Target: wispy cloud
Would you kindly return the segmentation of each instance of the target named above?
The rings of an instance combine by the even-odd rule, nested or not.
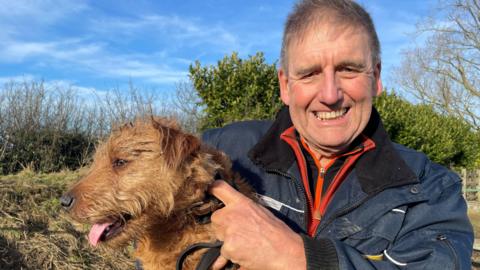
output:
[[[55,67],[67,67],[72,70],[78,70],[92,74],[98,77],[122,77],[143,79],[150,82],[161,83],[169,83],[186,78],[186,72],[167,65],[151,62],[159,59],[154,56],[147,54],[115,54],[108,50],[108,46],[101,43],[93,43],[87,40],[79,39],[69,39],[60,41],[34,42],[27,42],[11,40],[0,42],[0,44],[4,49],[0,51],[0,61],[8,63],[18,63],[28,61],[42,62],[45,65]]]
[[[99,19],[91,20],[90,30],[97,35],[108,36],[111,40],[134,39],[144,38],[154,42],[160,42],[165,46],[177,49],[184,47],[192,47],[202,45],[208,45],[223,48],[228,48],[230,51],[232,47],[237,47],[239,43],[237,35],[227,30],[221,24],[215,23],[207,23],[195,18],[180,17],[176,15],[166,15],[151,14],[147,15],[143,15],[133,18],[104,17]]]
[[[36,19],[44,21],[55,21],[72,13],[83,11],[88,7],[85,1],[74,1],[52,0],[33,1],[27,0],[17,0],[13,1],[7,0],[0,0],[0,4],[2,7],[0,10],[0,15],[2,19],[16,18],[21,17]]]
[[[9,34],[0,35],[0,62],[14,64],[31,63],[31,65],[41,65],[65,70],[80,71],[94,77],[105,78],[128,78],[156,84],[171,84],[187,78],[186,66],[194,60],[173,56],[172,52],[180,49],[184,46],[195,46],[199,44],[217,45],[226,49],[235,45],[236,37],[220,26],[211,27],[207,25],[202,25],[194,19],[184,19],[177,16],[143,15],[136,18],[116,17],[103,14],[92,20],[85,19],[81,35],[50,35],[48,29],[41,29],[45,32],[41,38],[29,34],[21,35],[12,30]],[[0,26],[4,29],[20,29],[25,28],[32,23],[21,19],[30,17],[41,25],[61,25],[64,20],[68,19],[68,14],[78,13],[90,9],[86,4],[67,5],[62,1],[56,1],[52,0],[39,3],[35,1],[20,1],[14,6],[11,1],[0,0],[3,6],[14,10],[8,14],[3,7],[0,13]],[[155,39],[164,43],[157,50],[128,52],[118,49],[128,38],[135,39]],[[49,9],[53,11],[48,15]]]
[[[7,0],[0,0],[0,30],[0,38],[5,37],[10,37],[15,36],[19,37],[32,36],[41,36],[47,28],[55,25],[60,21],[72,18],[81,13],[86,11],[88,7],[84,1],[41,0],[43,1],[17,0],[13,1]]]
[[[0,77],[0,88],[2,88],[5,84],[13,82],[19,83],[22,82],[27,82],[38,79],[35,75],[29,74],[23,74],[25,75],[9,76]]]
[[[13,90],[18,90],[24,83],[28,85],[31,83],[39,83],[41,82],[44,88],[47,92],[60,90],[61,91],[71,91],[75,97],[80,99],[88,104],[92,104],[96,101],[101,100],[109,96],[110,90],[105,90],[99,89],[92,87],[83,87],[78,85],[74,82],[69,80],[42,80],[44,79],[31,74],[27,74],[20,76],[0,77],[0,93],[5,90],[10,89],[11,86]]]

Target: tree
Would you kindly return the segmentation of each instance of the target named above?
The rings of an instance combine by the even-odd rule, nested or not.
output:
[[[438,111],[450,115],[463,118],[473,125],[478,131],[480,128],[480,0],[440,0],[440,14],[445,14],[446,18],[441,22],[431,17],[425,22],[417,26],[418,33],[427,36],[424,46],[420,46],[405,52],[404,60],[395,76],[400,88],[410,92],[423,103],[430,104]]]
[[[194,133],[198,133],[199,124],[201,120],[204,116],[204,109],[198,106],[201,102],[201,100],[193,86],[190,82],[182,81],[176,84],[176,90],[175,95],[172,101],[173,107],[177,109],[178,113],[174,117],[178,120],[181,125],[187,132]]]
[[[439,114],[431,105],[421,104],[415,105],[403,99],[393,92],[389,94],[385,90],[375,101],[375,105],[381,116],[385,127],[391,139],[396,142],[417,150],[424,152],[431,160],[449,167],[465,167],[472,168],[479,165],[480,157],[480,137],[478,133],[472,130],[472,126],[463,119],[453,116]]]
[[[49,172],[64,169],[74,169],[85,164],[88,160],[88,155],[94,150],[94,145],[97,140],[92,129],[92,122],[99,115],[94,115],[84,108],[84,104],[80,102],[72,88],[62,89],[54,87],[46,87],[44,83],[35,81],[18,83],[12,81],[4,85],[0,92],[0,174],[6,174],[18,172],[25,167],[30,167],[36,171]]]
[[[46,84],[42,81],[19,82],[11,81],[0,87],[0,174],[6,174],[15,173],[27,167],[40,172],[47,172],[58,171],[62,169],[75,169],[88,163],[97,141],[103,139],[110,131],[114,127],[139,117],[151,117],[151,115],[171,115],[171,111],[160,103],[155,95],[138,91],[131,83],[129,91],[116,90],[97,95],[92,95],[87,99],[78,95],[75,88]]]
[[[250,119],[271,119],[282,105],[279,96],[279,89],[275,64],[266,64],[263,53],[259,53],[244,60],[240,59],[237,53],[233,53],[231,56],[227,56],[218,62],[216,66],[201,66],[200,62],[195,62],[195,64],[190,66],[190,78],[196,91],[201,99],[197,104],[205,108],[205,114],[200,123],[200,129],[203,130],[208,128],[219,127],[234,121]]]

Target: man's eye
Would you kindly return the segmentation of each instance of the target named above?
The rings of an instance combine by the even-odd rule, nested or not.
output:
[[[302,75],[301,78],[302,79],[307,79],[312,77],[313,75],[313,73],[309,73],[309,74]]]
[[[353,68],[349,67],[342,67],[338,69],[338,71],[343,72],[357,72],[357,70]]]
[[[115,159],[113,162],[113,167],[118,168],[125,166],[128,162],[127,160],[121,159]]]
[[[318,72],[309,72],[311,73],[307,73],[301,76],[301,79],[309,79],[314,77],[320,73]]]

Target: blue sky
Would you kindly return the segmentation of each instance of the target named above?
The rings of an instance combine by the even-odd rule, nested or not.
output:
[[[214,64],[220,59],[236,50],[243,58],[260,51],[264,52],[268,62],[273,64],[278,58],[284,21],[295,0],[201,0],[163,0],[159,1],[129,0],[120,1],[106,0],[82,0],[76,1],[54,0],[0,0],[0,84],[13,80],[42,80],[50,84],[73,86],[80,91],[87,90],[103,91],[116,88],[124,89],[130,80],[137,88],[172,93],[176,83],[187,80],[188,66],[197,59],[203,64]],[[382,44],[384,86],[392,87],[390,76],[394,66],[399,66],[401,59],[401,51],[413,45],[412,33],[417,22],[431,13],[435,6],[436,0],[360,0],[372,15]]]

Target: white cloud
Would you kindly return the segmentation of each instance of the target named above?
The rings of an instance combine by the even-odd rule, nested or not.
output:
[[[185,71],[180,70],[176,70],[171,67],[142,62],[138,61],[127,56],[115,56],[107,59],[93,60],[89,60],[85,63],[103,73],[102,76],[107,76],[143,79],[150,82],[159,83],[172,83],[186,78],[187,74]]]
[[[111,39],[116,40],[120,40],[126,38],[132,39],[141,37],[156,41],[160,40],[167,44],[168,48],[177,49],[183,46],[197,46],[200,44],[232,49],[232,47],[237,47],[239,44],[237,35],[225,29],[222,25],[218,24],[211,25],[194,18],[186,18],[173,15],[163,16],[165,15],[145,15],[133,18],[104,17],[100,19],[92,20],[90,28],[96,35],[107,36]]]
[[[58,47],[58,44],[54,42],[29,42],[9,41],[5,41],[1,44],[4,49],[0,52],[0,59],[4,62],[23,62],[26,58],[34,56],[45,55],[49,55],[53,52],[56,52],[56,48]]]
[[[186,77],[186,72],[162,64],[149,63],[147,59],[154,60],[152,56],[139,54],[133,55],[117,54],[113,54],[106,49],[102,44],[89,44],[88,41],[77,39],[79,40],[68,40],[57,42],[28,42],[12,41],[4,45],[4,50],[0,52],[0,59],[7,62],[20,62],[28,60],[28,58],[37,58],[49,65],[60,66],[67,66],[71,69],[92,73],[99,77],[122,77],[137,78],[156,83],[169,83],[177,81]]]
[[[154,14],[154,10],[127,15],[117,12],[107,13],[86,1],[41,0],[0,0],[0,49],[0,65],[4,63],[31,71],[43,67],[38,73],[48,78],[55,77],[57,73],[80,74],[89,80],[103,78],[123,81],[131,79],[138,83],[146,83],[170,85],[176,82],[187,79],[187,66],[198,58],[206,65],[233,51],[239,52],[242,57],[253,54],[258,50],[265,51],[273,44],[279,47],[281,30],[262,33],[242,28],[247,22],[232,25],[217,21],[211,21],[198,17],[184,17],[177,15]]]
[[[61,19],[69,16],[73,13],[77,13],[89,8],[83,1],[44,0],[17,0],[13,1],[9,0],[0,0],[0,22],[25,21],[30,21],[31,24],[48,24],[53,23]]]
[[[38,79],[34,75],[30,74],[23,74],[25,75],[12,76],[8,76],[0,77],[0,87],[4,86],[6,83],[15,82],[17,83],[26,82],[32,81]]]
[[[22,62],[33,57],[45,57],[47,61],[60,60],[65,60],[70,61],[76,59],[80,59],[83,57],[89,57],[101,54],[103,49],[101,44],[89,43],[87,41],[79,39],[66,39],[59,41],[33,42],[15,40],[4,40],[0,44],[4,49],[0,53],[0,59],[4,62]]]

